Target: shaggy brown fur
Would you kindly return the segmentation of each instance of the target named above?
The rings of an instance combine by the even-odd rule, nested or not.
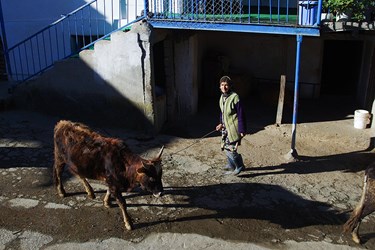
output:
[[[344,232],[349,232],[352,234],[352,238],[356,243],[360,244],[359,229],[361,221],[363,218],[375,211],[375,163],[373,163],[366,169],[365,174],[364,181],[361,198],[355,209],[352,212],[350,217],[344,225]]]
[[[115,198],[117,203],[122,211],[125,226],[128,230],[132,230],[132,222],[126,210],[126,203],[121,192],[130,190],[139,185],[144,189],[150,191],[156,196],[160,196],[163,190],[161,178],[162,177],[161,160],[162,148],[156,158],[152,160],[146,160],[131,152],[128,146],[120,139],[105,137],[93,131],[84,124],[61,120],[57,123],[54,130],[54,178],[56,185],[58,196],[63,197],[66,195],[61,178],[65,165],[69,171],[81,180],[89,197],[95,198],[94,192],[87,179],[103,180],[108,186],[107,192],[104,198],[104,206],[110,207],[109,199],[111,194]]]

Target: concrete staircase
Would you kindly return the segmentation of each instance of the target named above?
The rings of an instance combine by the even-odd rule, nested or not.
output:
[[[131,31],[118,31],[111,34],[110,40],[103,40],[96,42],[93,49],[80,51],[79,56],[60,61],[54,64],[54,67],[24,84],[17,85],[11,98],[16,107],[23,107],[72,119],[92,119],[110,123],[114,126],[142,129],[149,131],[159,131],[165,119],[165,98],[155,100],[154,85],[152,81],[151,54],[151,45],[150,40],[151,28],[146,21],[133,24]],[[2,97],[5,106],[9,99],[7,90],[11,85],[3,84]]]

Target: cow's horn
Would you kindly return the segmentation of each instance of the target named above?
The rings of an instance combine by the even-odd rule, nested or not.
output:
[[[160,159],[164,149],[164,145],[163,145],[158,154],[156,158],[159,159]]]

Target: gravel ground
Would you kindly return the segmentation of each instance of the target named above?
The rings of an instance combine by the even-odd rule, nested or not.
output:
[[[220,137],[216,132],[205,138],[200,138],[216,126],[214,113],[204,110],[188,123],[170,128],[155,136],[109,127],[94,128],[103,134],[123,138],[135,152],[148,159],[157,153],[162,144],[166,147],[163,157],[165,195],[158,199],[139,190],[124,194],[128,204],[128,210],[134,221],[135,228],[132,232],[124,230],[119,207],[103,208],[101,199],[105,192],[103,183],[91,181],[98,197],[94,200],[87,198],[79,181],[66,174],[66,189],[71,195],[63,199],[57,197],[51,178],[51,168],[53,164],[53,127],[60,118],[28,111],[11,110],[0,112],[0,202],[1,206],[0,221],[0,249],[122,249],[127,246],[136,249],[315,249],[375,249],[375,217],[371,215],[364,219],[361,229],[363,245],[357,245],[351,241],[350,236],[342,234],[342,227],[351,209],[357,204],[361,192],[364,169],[374,158],[372,145],[373,129],[353,129],[353,116],[328,120],[302,117],[297,129],[296,147],[299,157],[294,160],[289,159],[291,125],[287,123],[277,126],[263,118],[260,113],[250,111],[250,132],[239,147],[247,168],[239,176],[223,175],[224,155],[219,148]]]

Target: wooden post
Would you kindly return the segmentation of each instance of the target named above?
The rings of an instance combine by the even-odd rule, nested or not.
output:
[[[285,89],[286,77],[285,75],[281,75],[280,82],[280,88],[278,104],[277,110],[276,121],[276,125],[278,126],[280,125],[282,121],[283,107],[284,103]]]

